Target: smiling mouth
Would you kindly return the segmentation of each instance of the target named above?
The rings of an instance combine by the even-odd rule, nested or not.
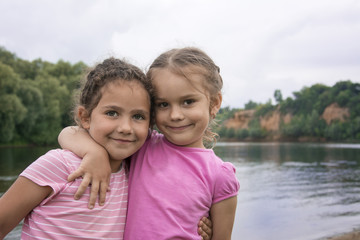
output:
[[[189,125],[181,126],[178,127],[168,126],[169,129],[175,131],[181,131],[189,127],[190,126],[192,125],[190,123]]]
[[[112,139],[119,143],[124,143],[124,144],[128,143],[132,143],[136,141],[134,140],[120,139],[116,139],[114,138]]]

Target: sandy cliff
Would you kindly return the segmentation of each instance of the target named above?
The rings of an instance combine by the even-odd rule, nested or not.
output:
[[[279,108],[276,109],[265,116],[260,118],[260,124],[262,128],[268,131],[272,132],[276,132],[279,130],[280,122],[288,123],[292,120],[292,115],[288,113],[284,115],[280,113]],[[242,129],[247,129],[249,123],[254,117],[255,110],[243,110],[234,114],[234,118],[228,119],[225,123],[226,128]],[[328,124],[335,120],[344,121],[350,116],[349,109],[345,108],[341,108],[337,103],[333,103],[326,108],[321,116],[326,122]]]

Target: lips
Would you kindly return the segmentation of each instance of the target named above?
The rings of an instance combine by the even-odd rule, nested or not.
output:
[[[179,126],[170,126],[166,127],[174,131],[181,131],[189,127],[190,126],[192,125],[190,123],[189,125]]]
[[[135,142],[135,140],[123,139],[117,139],[113,138],[113,140],[117,141],[115,142],[124,143],[130,143]]]

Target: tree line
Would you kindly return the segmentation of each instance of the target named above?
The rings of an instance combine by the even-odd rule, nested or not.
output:
[[[39,145],[49,145],[56,144],[58,134],[63,127],[73,124],[73,118],[71,114],[74,90],[78,88],[79,81],[83,76],[88,66],[82,62],[72,64],[63,60],[53,63],[39,59],[31,61],[24,60],[0,46],[0,144],[5,145],[30,144]],[[260,117],[270,113],[278,107],[282,114],[291,113],[293,117],[290,123],[281,123],[279,132],[283,137],[296,138],[303,136],[322,138],[329,140],[360,140],[360,84],[349,81],[340,81],[331,87],[320,84],[316,84],[310,87],[305,87],[299,91],[293,93],[294,97],[282,98],[281,90],[275,90],[274,95],[276,103],[272,104],[271,100],[265,103],[258,103],[251,101],[245,104],[244,109],[256,109],[255,116],[251,121],[247,129],[227,129],[224,122],[235,115],[233,114],[241,109],[227,107],[221,108],[217,118],[219,125],[216,130],[221,137],[230,138],[240,140],[249,139],[263,139],[274,133],[261,128]],[[329,125],[320,117],[327,106],[336,102],[341,107],[349,108],[350,116],[345,122],[335,121]]]
[[[249,127],[245,129],[240,129],[226,128],[225,121],[234,116],[234,113],[242,109],[237,109],[223,108],[219,117],[220,122],[217,131],[221,137],[229,138],[238,140],[255,139],[259,140],[268,138],[276,134],[280,135],[282,139],[296,140],[302,137],[307,137],[310,139],[330,141],[360,141],[360,84],[348,81],[340,81],[331,87],[321,84],[315,84],[309,87],[304,87],[299,91],[293,92],[293,97],[289,97],[284,100],[279,89],[275,90],[274,94],[275,104],[272,104],[271,100],[265,103],[257,103],[250,100],[244,107],[245,110],[254,109],[255,113],[253,118],[249,123]],[[276,132],[268,131],[261,127],[260,122],[260,118],[272,113],[275,109],[279,110],[282,115],[291,114],[292,117],[289,123],[280,122],[279,130]],[[343,121],[337,120],[333,121],[329,124],[321,117],[324,112],[325,108],[336,102],[338,106],[349,110],[349,116]]]
[[[83,72],[87,67],[83,62],[79,62],[74,65],[60,59],[56,64],[38,59],[31,61],[24,60],[19,58],[14,54],[1,47],[0,48],[0,144],[25,144],[48,145],[56,143],[58,134],[63,127],[72,123],[72,117],[69,113],[72,107],[72,97],[74,89],[78,87],[79,79],[83,76]]]

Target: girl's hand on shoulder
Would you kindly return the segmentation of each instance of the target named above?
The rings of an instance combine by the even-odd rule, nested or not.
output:
[[[210,219],[205,217],[202,217],[198,224],[198,233],[202,238],[202,239],[206,240],[210,240],[212,237],[212,223]]]
[[[75,126],[70,126],[63,129],[58,136],[58,142],[63,149],[68,149],[83,159],[78,169],[68,176],[68,181],[72,181],[81,176],[83,179],[74,197],[76,199],[80,198],[86,190],[89,185],[91,185],[90,197],[88,206],[91,210],[95,205],[98,194],[99,194],[99,205],[103,205],[105,201],[106,193],[109,185],[109,181],[111,173],[109,158],[107,151],[93,140],[86,130]]]
[[[81,176],[83,179],[77,191],[74,196],[75,199],[79,199],[84,193],[89,185],[91,186],[90,196],[89,201],[88,208],[90,209],[94,208],[98,196],[99,194],[99,204],[100,206],[104,205],[107,191],[109,187],[109,183],[111,174],[111,170],[108,159],[109,157],[105,149],[96,148],[96,150],[88,153],[84,156],[80,165],[79,168],[72,173],[68,177],[68,181],[72,181]]]

